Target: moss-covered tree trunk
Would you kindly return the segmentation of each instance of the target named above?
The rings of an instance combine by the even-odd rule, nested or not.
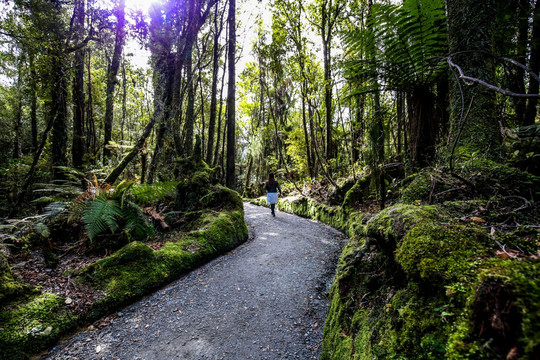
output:
[[[73,125],[72,148],[72,163],[74,167],[79,168],[83,165],[83,157],[85,152],[84,131],[84,112],[85,102],[84,85],[85,55],[86,49],[82,48],[76,51],[74,58],[73,99]],[[84,35],[85,13],[85,1],[79,0],[76,4],[74,12],[75,26],[74,37],[77,42],[82,41]]]
[[[474,0],[447,0],[449,48],[453,63],[461,67],[465,75],[483,80],[489,83],[494,83],[494,66],[490,55],[492,48],[492,26],[495,15],[495,0],[478,1]],[[476,84],[472,85],[461,82],[461,86],[453,80],[451,91],[451,109],[452,134],[457,135],[463,120],[461,115],[466,113],[472,99],[472,104],[457,146],[470,153],[477,152],[489,158],[495,159],[499,158],[501,149],[501,137],[496,115],[495,98],[495,93],[487,88]]]
[[[117,19],[114,50],[111,63],[108,68],[107,78],[106,97],[104,128],[104,143],[103,156],[105,159],[110,157],[111,153],[109,149],[106,147],[112,139],[112,135],[114,104],[114,91],[117,80],[117,75],[119,68],[126,34],[124,29],[125,23],[125,0],[120,0],[115,11]]]

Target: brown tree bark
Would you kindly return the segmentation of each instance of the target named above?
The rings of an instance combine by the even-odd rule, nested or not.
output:
[[[107,77],[106,97],[105,106],[104,133],[104,139],[103,158],[108,159],[112,153],[107,147],[112,138],[112,132],[114,112],[114,92],[117,81],[117,74],[119,69],[125,38],[125,0],[119,0],[118,6],[115,10],[117,21],[115,39],[115,43],[112,60],[108,68]]]
[[[74,66],[75,70],[73,86],[73,125],[72,148],[72,163],[75,168],[80,168],[83,164],[83,157],[85,152],[84,129],[84,108],[85,104],[84,85],[84,59],[85,49],[81,48],[75,52],[74,61]],[[77,0],[75,7],[75,12],[74,16],[75,24],[74,32],[75,36],[74,38],[77,42],[82,41],[84,36],[85,6],[84,0]]]
[[[229,0],[229,11],[228,15],[229,29],[229,49],[228,58],[229,66],[228,77],[227,114],[227,154],[226,177],[226,186],[233,190],[236,184],[235,173],[235,169],[236,165],[235,161],[236,153],[235,135],[236,129],[236,118],[235,105],[236,87],[235,78],[236,74],[235,70],[236,38],[236,0]]]

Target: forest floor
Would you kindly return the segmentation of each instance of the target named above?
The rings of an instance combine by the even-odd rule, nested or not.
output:
[[[272,218],[269,209],[244,203],[245,217],[250,233],[248,242],[227,254],[196,270],[166,287],[128,307],[96,323],[42,355],[42,359],[298,359],[319,359],[324,323],[328,309],[328,293],[340,252],[345,242],[343,234],[325,225],[281,212]]]

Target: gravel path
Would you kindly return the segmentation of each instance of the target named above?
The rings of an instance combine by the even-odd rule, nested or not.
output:
[[[330,227],[279,211],[274,219],[268,209],[244,203],[245,215],[251,237],[245,244],[110,317],[110,323],[100,329],[92,327],[53,348],[43,359],[235,359],[319,359],[323,327],[328,305],[327,294],[341,248],[345,240],[343,235]]]

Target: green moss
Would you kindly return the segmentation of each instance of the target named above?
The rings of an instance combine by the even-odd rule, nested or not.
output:
[[[30,287],[27,286],[13,279],[9,265],[6,256],[0,252],[0,304],[4,303],[3,302],[11,300],[17,297],[30,291]]]
[[[440,217],[445,212],[435,206],[419,206],[403,204],[397,204],[387,208],[371,218],[367,222],[366,231],[366,235],[383,239],[385,242],[394,244],[403,237],[408,230],[421,222],[434,220]]]
[[[196,267],[235,247],[247,239],[248,230],[244,220],[243,203],[238,200],[238,194],[221,187],[219,197],[231,200],[221,204],[233,210],[219,212],[207,210],[205,215],[197,219],[198,229],[185,233],[179,234],[176,241],[167,242],[160,250],[155,252],[145,244],[138,242],[133,242],[127,245],[111,256],[94,263],[83,270],[80,277],[81,281],[86,281],[105,292],[106,296],[99,301],[93,308],[91,317],[96,317],[114,310],[120,306],[128,303]]]
[[[404,236],[396,252],[396,259],[408,276],[415,280],[428,281],[434,284],[442,284],[441,280],[450,280],[462,275],[475,266],[476,259],[481,256],[485,256],[489,250],[488,239],[486,232],[475,228],[460,225],[454,226],[442,225],[429,221],[417,225]]]
[[[200,203],[203,208],[213,208],[217,207],[227,210],[243,209],[243,203],[241,198],[238,193],[226,187],[220,185],[216,185],[208,194],[204,196],[200,199]]]
[[[357,214],[322,205],[303,197],[280,199],[279,209],[319,220],[346,231],[350,237],[341,254],[330,296],[330,307],[324,330],[321,359],[483,359],[504,358],[513,346],[517,349],[519,359],[536,358],[540,350],[540,289],[538,282],[540,265],[536,259],[522,260],[495,258],[496,240],[510,248],[520,248],[533,255],[538,252],[538,235],[526,227],[510,233],[489,233],[490,229],[460,220],[481,213],[488,205],[487,200],[453,201],[437,205],[396,204],[375,215]],[[479,319],[492,317],[497,306],[516,309],[503,321],[516,336],[499,334],[496,328],[482,334],[479,329],[488,327],[478,325]],[[498,305],[489,296],[490,290],[506,300]],[[265,197],[252,201],[265,206]]]
[[[356,181],[356,182],[347,192],[342,203],[342,208],[344,212],[349,212],[354,211],[355,206],[362,203],[364,199],[366,189],[368,189],[370,181],[370,176],[366,176]]]
[[[11,303],[4,309],[0,313],[0,358],[7,359],[22,359],[27,357],[27,355],[45,348],[55,342],[60,335],[73,328],[76,323],[77,318],[68,311],[64,306],[64,299],[60,297],[50,294],[39,294]]]
[[[431,180],[429,174],[426,172],[419,173],[421,174],[412,175],[413,179],[406,188],[404,188],[401,195],[401,199],[404,203],[411,204],[419,201],[423,201],[428,198],[431,190]]]

